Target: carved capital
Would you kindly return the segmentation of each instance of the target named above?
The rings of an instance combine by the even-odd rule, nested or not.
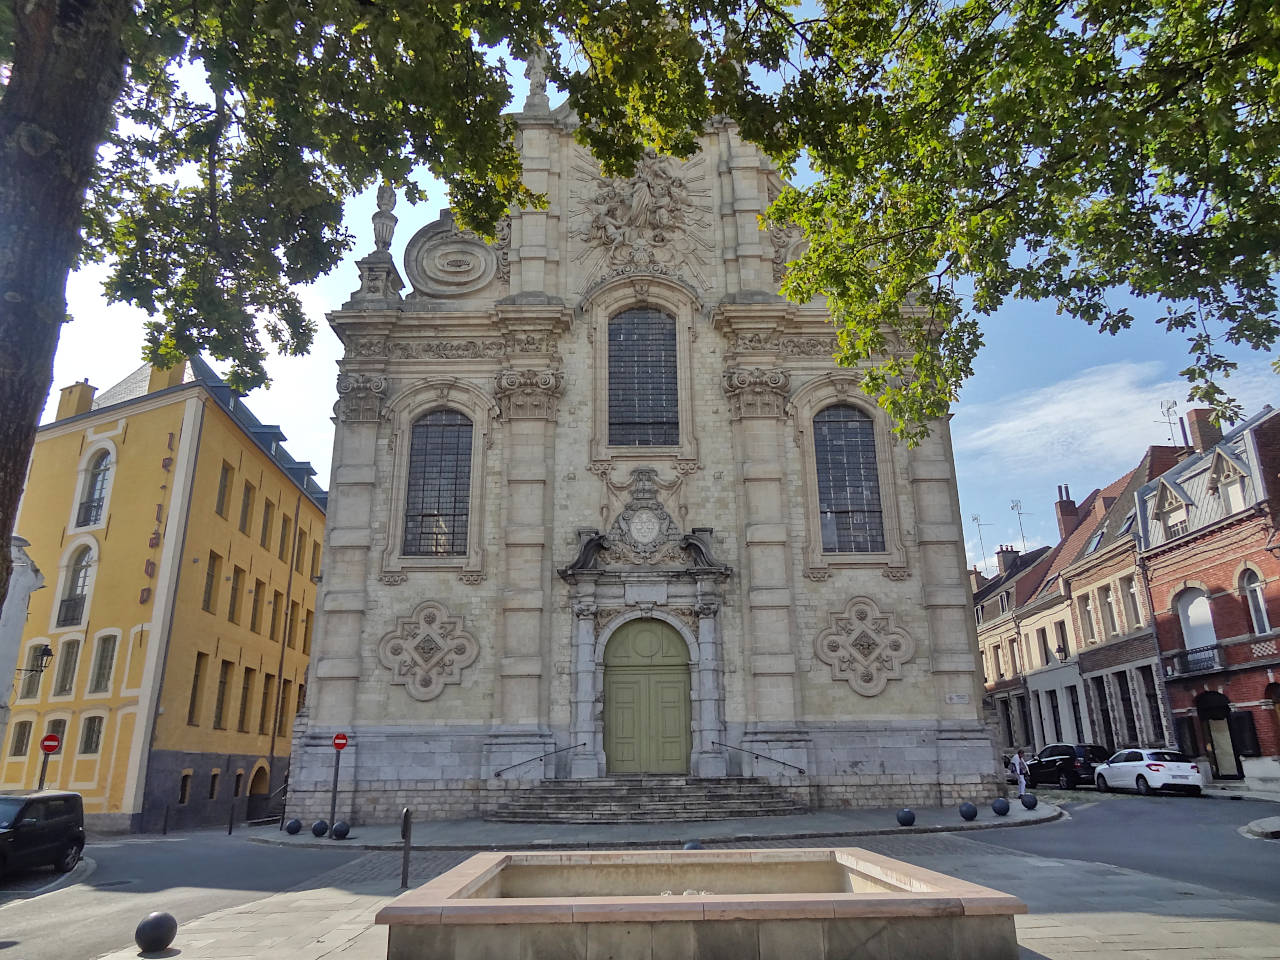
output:
[[[555,419],[558,401],[563,391],[563,372],[556,370],[507,370],[500,371],[496,379],[495,395],[498,401],[503,419]]]
[[[574,616],[578,619],[591,619],[595,617],[598,611],[597,605],[593,602],[582,602],[574,602],[573,609]]]
[[[721,605],[719,601],[704,598],[698,601],[693,607],[693,611],[697,618],[702,619],[714,618],[720,609]]]
[[[735,420],[747,417],[777,418],[783,416],[789,391],[790,376],[787,371],[776,368],[737,368],[724,371],[722,386],[731,406],[731,415]]]
[[[387,381],[383,376],[344,373],[338,377],[337,390],[339,395],[338,410],[340,418],[345,422],[366,422],[379,420],[386,391]]]

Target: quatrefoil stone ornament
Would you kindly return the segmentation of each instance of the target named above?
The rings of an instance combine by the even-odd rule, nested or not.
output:
[[[874,696],[882,692],[890,679],[900,679],[902,665],[914,656],[915,644],[910,634],[896,623],[892,614],[882,614],[873,600],[865,597],[853,597],[843,612],[829,615],[830,625],[815,638],[815,651],[818,658],[831,667],[833,681],[846,680],[854,691],[864,696]]]
[[[426,601],[417,608],[411,617],[399,619],[395,630],[385,636],[379,644],[378,651],[380,662],[392,672],[391,684],[404,686],[408,694],[416,700],[427,701],[438,697],[448,684],[460,683],[464,669],[472,664],[478,656],[479,648],[474,638],[462,630],[462,618],[454,618],[444,606],[434,601]]]

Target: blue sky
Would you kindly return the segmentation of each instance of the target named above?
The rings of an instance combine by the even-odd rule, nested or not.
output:
[[[951,424],[969,562],[992,565],[996,544],[1023,544],[1011,500],[1021,499],[1027,548],[1058,540],[1053,507],[1057,484],[1067,483],[1077,501],[1135,467],[1147,444],[1168,442],[1168,428],[1161,418],[1160,401],[1177,400],[1179,413],[1187,410],[1186,386],[1176,375],[1187,363],[1185,336],[1167,334],[1154,323],[1159,311],[1153,305],[1134,303],[1135,327],[1112,338],[1072,318],[1057,316],[1051,304],[1009,303],[983,325],[986,344],[963,391]],[[272,358],[267,366],[274,385],[254,392],[247,401],[263,422],[281,424],[291,453],[316,465],[319,481],[327,486],[332,439],[332,407],[340,344],[323,318],[326,311],[339,307],[359,285],[354,261],[374,249],[369,217],[375,208],[372,190],[348,204],[348,226],[357,239],[353,251],[332,274],[303,291],[303,303],[318,325],[315,344],[308,358]],[[55,364],[53,390],[43,419],[51,419],[59,387],[86,377],[101,389],[117,382],[140,364],[143,313],[102,299],[100,267],[90,267],[72,276],[67,295],[73,322],[64,327]],[[1240,371],[1228,385],[1250,414],[1279,395],[1280,380],[1270,371],[1270,357],[1242,350]],[[414,231],[433,220],[446,201],[439,185],[427,183],[428,200],[412,208],[402,199],[395,212],[400,219],[392,249],[398,260]],[[523,78],[516,76],[517,103],[524,101]],[[981,548],[974,514],[982,517]]]

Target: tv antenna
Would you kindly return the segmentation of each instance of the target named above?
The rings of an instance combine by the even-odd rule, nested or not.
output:
[[[1174,424],[1176,417],[1177,401],[1173,399],[1167,399],[1160,402],[1160,408],[1163,420],[1158,422],[1163,422],[1167,425],[1170,444],[1176,444],[1174,428]]]
[[[1022,509],[1022,501],[1018,499],[1011,500],[1011,510],[1017,514],[1022,544],[1022,550],[1025,555],[1027,549],[1025,537],[1025,533],[1023,529],[1022,518],[1025,515],[1032,515],[1029,513],[1024,513]]]
[[[979,514],[975,513],[971,516],[971,520],[977,528],[979,539],[983,557],[983,567],[986,567],[987,561],[981,529],[984,526],[995,525],[992,523],[986,523],[982,522]]]

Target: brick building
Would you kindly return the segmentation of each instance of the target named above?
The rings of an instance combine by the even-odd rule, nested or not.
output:
[[[1246,780],[1253,789],[1280,789],[1280,653],[1277,649],[1280,619],[1280,535],[1275,514],[1280,504],[1280,413],[1267,407],[1223,437],[1201,409],[1190,411],[1188,421],[1196,454],[1137,491],[1140,558],[1148,580],[1160,656],[1178,743],[1184,752],[1206,759],[1214,780]]]

